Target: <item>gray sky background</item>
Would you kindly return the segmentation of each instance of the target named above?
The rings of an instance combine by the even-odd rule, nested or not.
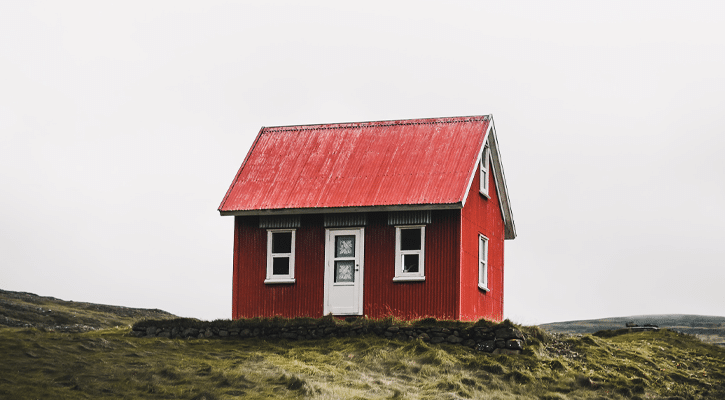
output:
[[[483,2],[185,2],[181,1],[53,2],[10,1],[0,3],[0,288],[74,300],[167,310],[178,315],[206,319],[231,317],[233,217],[219,217],[217,208],[261,126],[493,114],[519,238],[505,244],[505,316],[524,324],[654,313],[725,315],[725,30],[725,3],[717,1]]]

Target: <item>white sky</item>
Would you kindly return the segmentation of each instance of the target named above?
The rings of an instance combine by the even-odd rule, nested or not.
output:
[[[0,3],[0,288],[74,300],[167,310],[178,315],[208,319],[231,317],[233,217],[220,217],[216,210],[261,126],[493,114],[519,238],[505,244],[505,316],[524,324],[653,313],[725,314],[725,121],[725,3],[717,1],[483,2],[183,2],[179,1],[55,2],[8,1]]]

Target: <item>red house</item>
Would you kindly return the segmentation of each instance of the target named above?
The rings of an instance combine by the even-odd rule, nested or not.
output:
[[[405,319],[429,318],[469,320],[503,318],[504,240],[516,237],[492,116],[482,116],[272,127],[263,126],[218,209],[221,215],[234,215],[233,318],[260,316],[282,316],[365,315],[375,318],[391,315]]]

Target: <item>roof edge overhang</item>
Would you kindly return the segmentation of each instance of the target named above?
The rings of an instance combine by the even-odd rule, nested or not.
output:
[[[278,209],[245,210],[227,211],[218,210],[221,216],[247,216],[270,215],[310,214],[343,213],[377,212],[396,211],[411,211],[434,210],[440,210],[463,209],[463,203],[451,203],[449,204],[396,205],[377,206],[373,206],[316,208],[300,208]]]
[[[222,201],[217,210],[223,209],[226,202],[229,196],[237,182],[239,177],[243,170],[245,166],[261,137],[266,127],[262,126],[255,139],[240,167],[237,172]]]
[[[508,240],[515,239],[517,235],[514,222],[502,163],[492,114],[489,114],[489,124],[485,133],[482,145],[478,153],[478,157],[470,176],[466,191],[464,195],[462,204],[465,205],[475,174],[478,173],[478,166],[480,162],[484,147],[488,143],[493,164],[493,174],[498,198],[503,218],[505,234],[504,238]]]

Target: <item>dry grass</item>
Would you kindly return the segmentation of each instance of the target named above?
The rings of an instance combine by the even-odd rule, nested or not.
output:
[[[668,331],[629,333],[625,331],[585,335],[551,335],[536,327],[520,327],[527,339],[527,347],[522,355],[511,356],[481,353],[462,346],[432,345],[418,340],[402,342],[371,336],[300,341],[248,339],[185,339],[137,338],[130,335],[129,325],[141,318],[157,319],[153,324],[178,323],[158,320],[173,316],[158,310],[148,310],[70,302],[27,294],[0,291],[0,320],[39,328],[0,326],[0,399],[253,399],[286,398],[347,399],[646,399],[670,398],[675,399],[725,398],[725,348],[704,343],[693,336]],[[237,325],[251,322],[270,325],[292,323],[281,318],[265,321],[213,321],[218,324]],[[55,328],[59,324],[84,324],[98,329],[81,333]],[[355,321],[373,326],[397,321]],[[437,322],[425,320],[418,324],[433,324]]]
[[[418,341],[403,342],[391,341],[373,336],[354,338],[301,341],[226,340],[139,338],[130,337],[127,329],[108,329],[84,333],[53,332],[22,328],[0,328],[0,335],[0,397],[9,399],[64,398],[245,399],[278,398],[365,399],[402,398],[408,399],[449,398],[532,399],[654,398],[678,396],[682,398],[725,398],[725,349],[703,343],[695,338],[667,331],[632,333],[606,338],[589,336],[552,339],[545,344],[530,334],[528,350],[521,356],[489,355],[458,346],[437,346]]]

